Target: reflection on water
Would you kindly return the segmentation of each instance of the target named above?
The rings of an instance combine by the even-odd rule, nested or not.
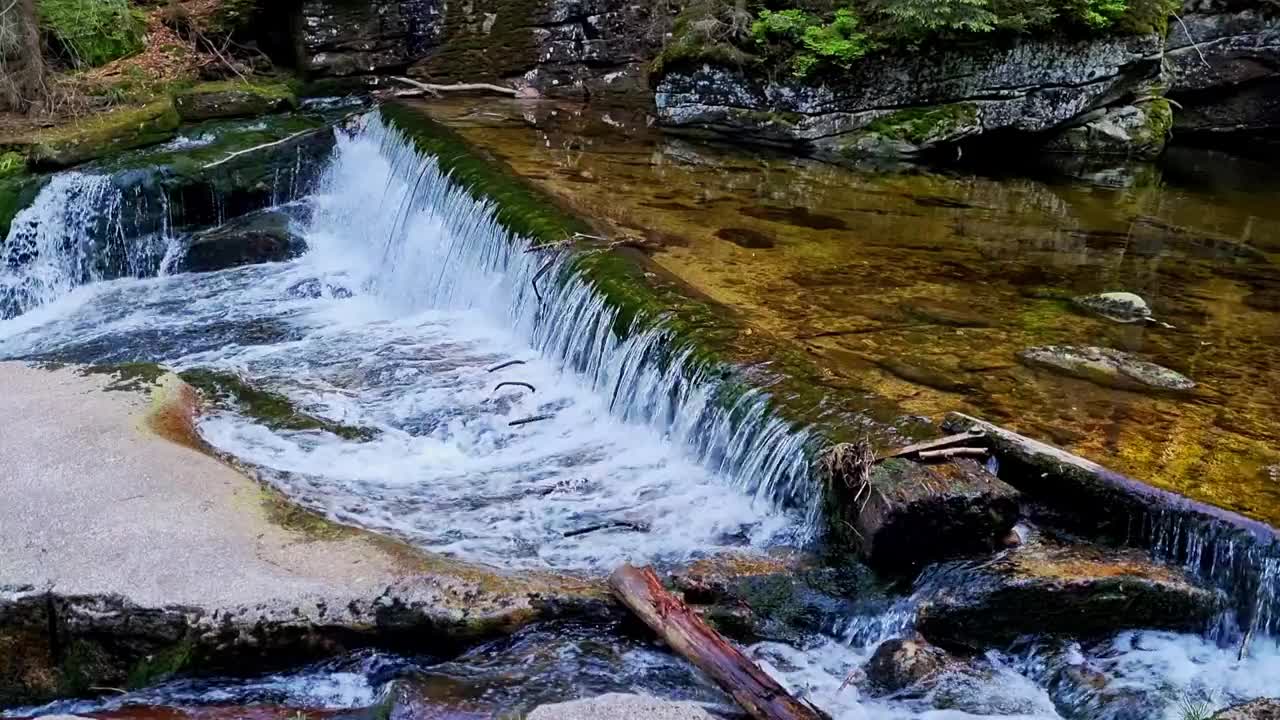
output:
[[[866,175],[809,161],[696,145],[647,131],[644,118],[529,103],[503,106],[487,100],[483,113],[460,104],[432,110],[559,199],[626,232],[661,240],[654,260],[707,295],[744,313],[753,326],[800,344],[848,385],[895,402],[905,414],[937,415],[951,409],[973,413],[1054,443],[1159,485],[1280,525],[1280,360],[1280,205],[1275,202],[1280,176],[1270,164],[1206,151],[1174,148],[1161,167],[1076,170],[1073,180],[929,174]],[[1177,397],[1117,390],[1020,364],[1018,351],[1048,344],[1112,347],[1181,372],[1199,383],[1193,394]],[[1122,324],[1075,308],[1072,297],[1111,290],[1136,293],[1150,303],[1156,322]]]

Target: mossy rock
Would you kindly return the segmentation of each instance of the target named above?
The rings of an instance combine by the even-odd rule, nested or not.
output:
[[[121,109],[89,117],[70,124],[35,133],[29,142],[28,163],[34,167],[63,168],[75,165],[116,152],[165,142],[173,137],[182,121],[172,102],[166,99],[138,107]]]
[[[203,395],[211,401],[235,409],[271,429],[299,431],[316,430],[327,432],[347,440],[356,441],[368,441],[377,436],[378,431],[370,428],[349,426],[305,413],[284,395],[255,387],[236,374],[212,370],[195,369],[184,371],[179,374],[184,381],[201,391]]]
[[[7,237],[13,218],[23,209],[32,203],[48,178],[21,172],[0,178],[0,239]]]
[[[145,18],[142,11],[131,7],[127,0],[41,0],[37,5],[42,29],[50,36],[53,45],[62,49],[69,60],[78,66],[97,66],[140,52],[145,46]]]
[[[877,118],[863,129],[838,138],[833,142],[836,154],[843,158],[853,160],[866,157],[909,157],[936,146],[956,142],[981,130],[981,124],[976,104],[971,103],[954,103],[946,105],[928,106],[903,109]]]
[[[225,81],[204,83],[174,93],[173,102],[182,121],[197,122],[206,120],[255,116],[294,109],[299,105],[296,96],[286,83],[261,84],[242,81]]]

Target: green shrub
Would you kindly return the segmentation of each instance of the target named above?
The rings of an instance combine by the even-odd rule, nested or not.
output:
[[[795,8],[778,11],[761,10],[751,29],[752,37],[757,45],[769,56],[782,59],[797,77],[810,77],[820,71],[832,68],[848,69],[852,63],[875,48],[867,34],[860,31],[863,22],[852,8],[838,8],[828,22],[818,16]]]
[[[145,23],[141,12],[130,8],[127,0],[41,0],[38,4],[42,29],[55,47],[65,52],[67,58],[77,66],[97,66],[138,52],[143,48]]]

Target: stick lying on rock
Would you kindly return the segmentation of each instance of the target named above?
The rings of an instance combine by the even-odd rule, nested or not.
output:
[[[778,683],[718,633],[707,625],[699,616],[664,588],[651,567],[637,568],[625,563],[610,576],[609,584],[615,595],[647,625],[663,638],[672,649],[687,659],[717,682],[756,720],[830,720],[824,713],[793,697]]]
[[[488,83],[464,83],[445,85],[424,83],[400,76],[391,76],[390,79],[408,85],[438,98],[444,92],[468,92],[485,91],[513,96],[517,96],[519,92],[515,89]]]

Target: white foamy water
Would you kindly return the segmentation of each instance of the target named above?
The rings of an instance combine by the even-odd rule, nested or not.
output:
[[[96,361],[159,360],[179,369],[200,367],[234,371],[328,419],[379,431],[375,440],[355,443],[321,431],[276,431],[234,413],[214,413],[199,428],[213,446],[261,469],[266,477],[305,503],[344,520],[398,535],[426,548],[504,566],[606,569],[624,560],[673,560],[726,548],[798,541],[803,519],[791,477],[802,475],[804,433],[792,433],[763,412],[763,398],[748,394],[726,408],[716,403],[714,385],[686,377],[678,349],[662,357],[668,340],[659,330],[622,340],[612,332],[613,317],[582,282],[555,283],[555,272],[542,279],[543,301],[531,292],[530,278],[545,261],[495,224],[490,209],[450,186],[431,164],[376,120],[357,137],[344,137],[315,197],[313,219],[304,231],[311,251],[299,261],[198,275],[104,282],[47,300],[45,306],[0,326],[0,353],[11,356],[54,355]],[[490,373],[487,369],[514,359],[523,363]]]

